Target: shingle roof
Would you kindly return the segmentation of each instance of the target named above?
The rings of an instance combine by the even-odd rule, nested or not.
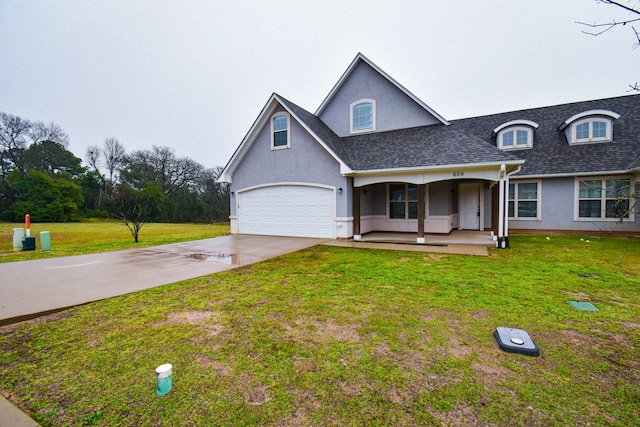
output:
[[[316,134],[320,138],[324,141],[327,146],[348,165],[350,166],[349,157],[340,138],[323,122],[316,116],[283,97],[279,95],[277,96],[293,114],[294,114]]]
[[[350,167],[355,171],[429,167],[451,165],[465,165],[525,160],[520,176],[582,173],[589,172],[625,171],[640,167],[640,94],[574,103],[490,115],[451,121],[451,125],[435,125],[343,137],[339,137],[315,115],[279,96],[283,103]],[[620,118],[614,121],[614,142],[573,145],[568,144],[564,131],[557,129],[566,119],[576,114],[592,109],[605,109],[620,113]],[[506,151],[498,149],[492,132],[497,126],[512,120],[532,120],[540,125],[534,132],[533,149]]]
[[[343,143],[351,161],[351,167],[355,170],[369,170],[399,168],[412,168],[485,163],[494,163],[517,160],[517,158],[474,136],[446,125],[433,125],[427,126],[354,136],[343,138]]]
[[[316,116],[279,95],[277,96],[285,105],[292,112],[332,149],[348,166],[355,170],[366,170],[439,166],[443,165],[502,162],[518,159],[480,139],[444,125],[435,125],[360,135],[340,138],[323,122]]]
[[[620,97],[595,100],[503,113],[452,121],[452,128],[460,129],[495,145],[495,139],[492,135],[493,129],[505,122],[521,119],[534,121],[540,125],[534,132],[533,148],[509,152],[526,161],[518,175],[522,176],[555,175],[591,172],[596,173],[630,170],[640,162],[640,95],[629,95]],[[570,145],[563,130],[557,129],[568,118],[583,111],[603,109],[615,112],[622,116],[613,122],[614,138],[613,142]]]

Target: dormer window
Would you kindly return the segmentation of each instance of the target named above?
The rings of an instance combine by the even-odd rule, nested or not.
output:
[[[350,105],[350,120],[351,126],[350,133],[369,132],[375,130],[375,120],[376,116],[375,105],[375,100],[367,99],[362,99]]]
[[[595,142],[606,141],[611,141],[611,120],[601,119],[588,119],[576,123],[572,128],[573,129],[572,136],[573,136],[572,141],[575,143]]]
[[[494,129],[493,133],[497,140],[497,146],[502,149],[509,150],[524,149],[533,147],[533,138],[534,130],[540,126],[536,123],[528,120],[514,120],[503,124]]]
[[[289,115],[286,113],[277,113],[272,117],[271,122],[271,134],[272,150],[290,148],[289,133]]]
[[[578,144],[613,141],[613,120],[619,118],[620,114],[607,110],[590,110],[575,115],[566,120],[558,129],[564,130],[570,144]]]

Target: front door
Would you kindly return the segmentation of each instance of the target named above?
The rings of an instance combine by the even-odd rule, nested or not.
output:
[[[464,230],[480,230],[480,212],[481,207],[480,202],[480,184],[460,184],[460,190],[459,229]]]

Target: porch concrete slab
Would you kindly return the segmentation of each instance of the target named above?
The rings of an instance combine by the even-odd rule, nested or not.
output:
[[[425,234],[426,245],[478,245],[495,248],[496,242],[489,232],[482,231],[454,230],[447,234]],[[388,243],[401,243],[416,244],[417,234],[413,233],[381,232],[372,232],[363,235],[361,241],[365,242]]]
[[[206,275],[265,260],[319,244],[325,239],[275,237],[269,236],[229,235],[209,239],[145,248],[95,254],[0,264],[0,325],[12,323],[73,306]]]
[[[390,250],[415,252],[436,253],[481,256],[489,256],[489,251],[487,246],[468,244],[452,244],[440,246],[432,245],[425,245],[402,243],[379,243],[362,241],[344,240],[331,240],[323,243],[324,245],[342,247]]]

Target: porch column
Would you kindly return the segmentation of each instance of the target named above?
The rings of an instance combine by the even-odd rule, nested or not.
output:
[[[504,190],[503,179],[501,178],[498,183],[499,189],[499,196],[498,207],[499,211],[498,214],[497,247],[500,248],[502,244],[504,225],[504,217],[505,197]]]
[[[509,248],[508,229],[508,205],[509,201],[508,196],[508,176],[499,180],[499,207],[498,230],[497,248]]]
[[[417,184],[418,200],[418,207],[417,211],[418,225],[417,244],[424,244],[425,242],[424,224],[425,220],[425,184]]]
[[[360,203],[360,191],[361,191],[360,187],[353,187],[353,214],[354,218],[353,223],[353,239],[358,241],[362,239],[361,232],[361,227],[360,220],[361,222]]]
[[[504,217],[504,231],[503,233],[504,237],[504,241],[503,248],[510,248],[509,239],[509,212],[508,208],[509,202],[509,176],[507,175],[504,182],[505,190],[505,194]]]

